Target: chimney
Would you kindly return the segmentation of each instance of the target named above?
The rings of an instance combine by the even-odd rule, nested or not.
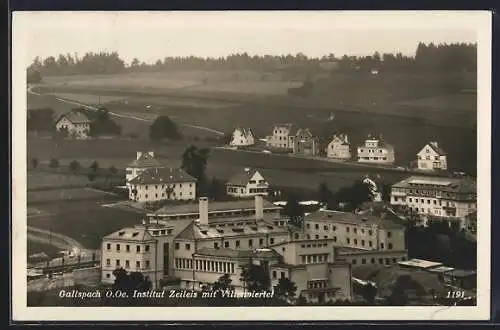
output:
[[[255,216],[257,221],[262,220],[263,220],[263,196],[261,195],[256,195],[255,198]]]
[[[206,197],[200,197],[199,200],[199,215],[200,225],[203,226],[208,226],[208,198]]]
[[[136,157],[137,161],[142,155],[142,152],[141,151],[137,151],[137,155]]]

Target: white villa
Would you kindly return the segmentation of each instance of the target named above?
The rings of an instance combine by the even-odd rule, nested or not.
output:
[[[293,150],[295,137],[297,133],[297,128],[292,124],[289,123],[285,124],[277,124],[274,126],[272,135],[266,137],[266,145],[271,148],[284,149],[289,150]]]
[[[358,162],[364,163],[387,164],[394,164],[395,158],[394,147],[383,140],[382,137],[376,138],[372,136],[367,136],[369,137],[365,140],[365,144],[357,148],[357,158]]]
[[[236,128],[233,133],[232,138],[232,139],[229,144],[232,146],[238,147],[243,146],[250,146],[255,144],[254,136],[252,130],[250,129],[240,128]]]
[[[350,144],[348,140],[348,136],[345,134],[337,134],[332,137],[331,141],[328,145],[326,149],[326,156],[329,158],[348,160],[352,158],[351,157]]]
[[[129,194],[129,199],[138,202],[152,202],[164,200],[194,200],[196,197],[196,184],[197,180],[179,168],[147,168],[128,182]]]
[[[462,226],[466,226],[466,217],[471,214],[477,211],[477,204],[476,181],[466,178],[450,178],[438,177],[412,176],[393,185],[391,189],[391,205],[396,206],[403,206],[407,208],[414,214],[424,215],[447,219],[462,219]]]
[[[243,172],[237,174],[230,179],[226,184],[227,194],[234,197],[249,197],[257,195],[268,195],[269,185],[265,178],[264,178],[260,172],[254,169],[245,168]]]
[[[136,155],[136,159],[134,161],[127,165],[126,170],[126,179],[127,185],[133,179],[143,172],[147,169],[154,168],[164,168],[164,166],[155,158],[154,151],[146,151],[148,152],[137,151]]]
[[[439,146],[437,142],[428,142],[417,154],[417,165],[419,170],[427,171],[442,170],[447,170],[448,167],[447,162],[447,155],[445,151]]]
[[[91,120],[83,113],[78,111],[73,110],[60,116],[56,121],[55,127],[57,131],[66,130],[70,136],[73,136],[78,139],[85,139],[89,136]]]

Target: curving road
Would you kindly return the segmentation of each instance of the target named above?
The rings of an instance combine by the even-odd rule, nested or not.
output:
[[[116,117],[120,118],[131,119],[146,122],[153,122],[155,119],[142,118],[134,115],[128,114],[122,114],[110,111],[109,114]],[[98,108],[85,104],[71,100],[54,96],[56,100],[65,103],[80,106],[86,108],[97,112]],[[179,124],[182,126],[205,131],[213,133],[222,136],[226,133],[220,131],[207,127],[195,125],[185,124]],[[46,94],[41,94],[33,91],[33,85],[27,88],[27,93],[39,96],[43,96]]]

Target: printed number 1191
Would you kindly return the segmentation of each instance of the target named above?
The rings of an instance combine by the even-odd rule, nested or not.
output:
[[[458,299],[465,298],[465,291],[448,291],[447,298],[454,299]]]

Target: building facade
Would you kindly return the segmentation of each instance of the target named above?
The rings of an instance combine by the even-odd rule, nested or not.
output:
[[[344,160],[349,160],[352,158],[350,144],[348,140],[348,135],[344,134],[333,135],[332,139],[326,149],[326,156],[329,158]]]
[[[407,259],[407,253],[404,236],[405,227],[399,220],[396,215],[387,210],[382,209],[375,215],[365,212],[357,214],[326,210],[320,210],[307,215],[304,219],[304,230],[305,238],[317,240],[322,239],[330,239],[338,249],[338,256],[351,263],[353,267],[371,264],[392,264]]]
[[[464,219],[470,214],[477,211],[476,181],[466,178],[448,178],[438,177],[412,176],[393,185],[391,189],[391,205],[398,207],[404,207],[414,214],[429,216],[448,219]],[[461,223],[466,226],[465,222]]]
[[[270,148],[288,150],[293,150],[295,137],[297,132],[295,125],[287,123],[289,124],[278,124],[274,126],[273,130],[272,135],[266,137],[266,146]]]
[[[293,153],[297,155],[310,156],[316,156],[318,153],[318,148],[319,144],[318,140],[309,129],[299,129],[296,134],[294,140],[293,149]]]
[[[245,168],[243,172],[237,174],[231,178],[229,180],[226,184],[226,192],[229,196],[245,198],[252,197],[256,195],[262,195],[267,196],[269,189],[269,184],[259,171],[254,169]]]
[[[381,137],[377,138],[370,136],[365,140],[364,145],[357,147],[357,161],[363,163],[386,164],[386,165],[393,164],[395,160],[395,156],[394,147],[384,141]]]
[[[68,132],[68,135],[74,137],[78,139],[87,139],[90,133],[90,128],[91,120],[81,112],[74,110],[60,116],[57,120],[55,126],[57,131],[64,131]]]
[[[129,191],[129,199],[138,202],[153,202],[165,200],[182,200],[187,201],[196,199],[196,186],[197,180],[188,174],[183,170],[179,168],[150,168],[145,170],[129,181],[128,185]]]
[[[148,152],[137,151],[135,160],[127,165],[126,170],[126,180],[127,184],[133,179],[143,172],[148,169],[165,168],[155,157],[154,151],[146,151]]]
[[[250,146],[255,144],[255,141],[253,133],[251,129],[240,128],[236,128],[233,132],[231,141],[229,142],[230,146],[239,147]]]
[[[105,237],[102,243],[102,281],[109,284],[114,282],[113,270],[125,264],[129,266],[130,271],[140,271],[155,283],[154,288],[161,287],[164,279],[169,276],[178,279],[181,288],[199,290],[216,282],[221,276],[228,274],[236,291],[245,291],[245,284],[240,280],[243,269],[251,263],[262,266],[268,274],[273,286],[278,284],[280,278],[288,278],[297,284],[297,296],[302,296],[311,301],[321,302],[352,298],[351,265],[336,255],[332,239],[308,239],[295,235],[278,212],[265,212],[267,203],[259,194],[254,197],[252,214],[232,214],[228,209],[223,216],[214,213],[207,198],[199,198],[198,217],[194,220],[190,218],[176,219],[171,217],[160,220],[152,216],[141,226],[121,230]]]
[[[419,170],[426,171],[443,170],[447,170],[448,166],[447,161],[447,155],[445,151],[439,146],[437,142],[428,142],[417,154],[417,166]]]

